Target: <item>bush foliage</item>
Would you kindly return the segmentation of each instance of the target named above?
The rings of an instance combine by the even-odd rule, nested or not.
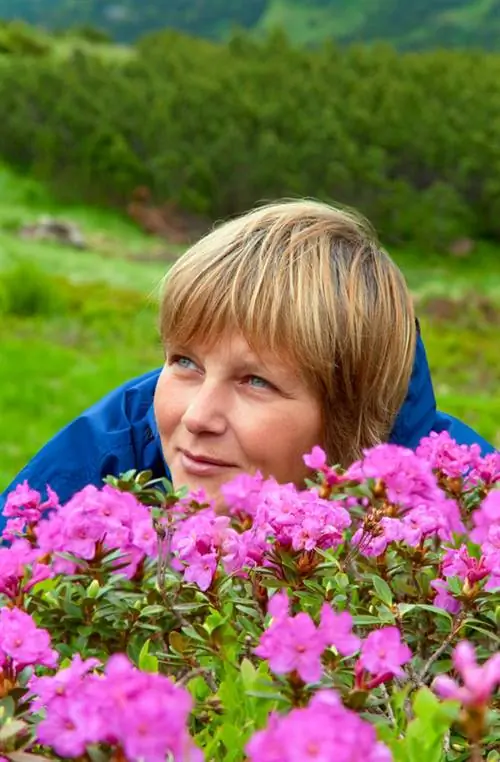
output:
[[[500,573],[500,454],[480,458],[479,447],[457,446],[445,433],[423,439],[416,453],[392,445],[378,445],[345,472],[329,466],[319,447],[304,457],[313,477],[304,490],[256,476],[240,475],[222,488],[229,515],[217,515],[201,493],[174,492],[166,480],[150,481],[152,474],[131,472],[109,480],[102,489],[88,485],[63,506],[49,487],[46,501],[25,483],[9,495],[5,511],[8,521],[2,537],[11,545],[0,549],[0,756],[14,762],[74,758],[91,761],[198,762],[202,759],[259,762],[450,762],[498,760],[500,663],[498,640]]]
[[[388,242],[413,240],[423,247],[443,248],[459,237],[500,238],[500,182],[497,132],[500,119],[500,57],[488,53],[439,51],[417,54],[399,54],[387,46],[341,48],[329,44],[317,52],[294,49],[279,33],[259,44],[240,34],[221,46],[173,33],[163,33],[144,38],[137,46],[136,55],[125,61],[104,60],[79,52],[63,62],[53,55],[38,59],[5,57],[0,62],[0,94],[3,116],[0,126],[0,157],[52,181],[62,195],[84,194],[96,201],[124,204],[136,186],[149,185],[158,201],[169,200],[217,219],[247,209],[260,200],[284,196],[313,196],[357,207],[367,214]]]

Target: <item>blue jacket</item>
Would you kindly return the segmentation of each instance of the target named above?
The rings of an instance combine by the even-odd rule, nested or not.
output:
[[[105,475],[117,475],[130,469],[151,470],[155,477],[170,476],[163,458],[153,408],[153,396],[160,370],[155,370],[126,383],[106,396],[53,437],[17,476],[0,497],[0,532],[5,522],[1,515],[7,494],[20,482],[27,480],[30,486],[45,494],[46,484],[50,485],[64,502],[87,484],[100,485]],[[467,445],[478,442],[484,454],[494,451],[492,447],[468,426],[451,416],[437,411],[435,398],[424,346],[422,340],[418,335],[414,366],[407,396],[391,434],[390,441],[414,449],[421,439],[432,431],[447,430],[456,441]]]

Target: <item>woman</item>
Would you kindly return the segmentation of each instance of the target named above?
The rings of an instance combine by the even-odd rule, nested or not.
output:
[[[260,471],[281,481],[301,484],[307,473],[302,456],[318,443],[327,450],[330,462],[349,465],[364,448],[386,440],[412,448],[429,432],[447,430],[459,443],[479,443],[484,453],[493,450],[476,433],[452,417],[437,412],[428,366],[407,286],[398,268],[379,245],[368,223],[355,214],[313,201],[294,201],[265,206],[220,226],[188,250],[170,270],[161,299],[160,328],[165,354],[164,366],[120,387],[62,430],[33,458],[5,493],[24,480],[42,492],[48,483],[64,501],[87,483],[100,484],[103,477],[133,469],[151,469],[155,476],[170,475],[175,485],[203,489],[220,504],[220,485],[238,473]]]

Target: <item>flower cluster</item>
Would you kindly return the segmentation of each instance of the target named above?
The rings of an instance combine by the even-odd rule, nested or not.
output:
[[[58,660],[58,654],[51,646],[50,634],[45,630],[37,627],[31,616],[22,610],[15,608],[1,608],[0,613],[0,698],[5,694],[5,681],[14,686],[18,674],[27,666],[40,666],[55,667]]]
[[[298,552],[308,552],[318,549],[336,548],[343,542],[345,530],[351,525],[351,518],[342,501],[328,500],[320,497],[316,490],[299,490],[292,484],[280,485],[273,479],[264,480],[258,475],[250,482],[251,477],[238,477],[222,489],[229,511],[241,517],[243,513],[241,495],[246,488],[250,496],[246,508],[246,516],[251,527],[231,539],[225,564],[227,572],[235,572],[246,566],[269,563],[268,554],[272,544],[286,550]]]
[[[306,708],[294,709],[287,716],[271,715],[267,728],[255,734],[246,749],[250,762],[302,762],[322,760],[326,762],[391,762],[392,756],[386,746],[378,742],[374,728],[353,712],[345,708],[337,695],[332,691],[319,691]]]
[[[322,675],[321,657],[326,648],[333,645],[341,655],[350,656],[359,649],[360,639],[352,633],[352,617],[346,612],[336,614],[326,602],[322,607],[320,624],[317,628],[310,616],[303,611],[294,616],[288,615],[289,603],[287,595],[283,592],[274,595],[269,603],[268,612],[272,618],[271,624],[261,637],[259,645],[254,652],[262,658],[268,660],[270,667],[275,674],[282,675],[294,672],[306,683],[318,682]]]
[[[356,687],[359,690],[369,691],[393,677],[404,677],[402,666],[411,660],[412,654],[410,648],[405,644],[401,642],[401,634],[398,628],[389,626],[371,632],[363,642],[360,657],[355,667]]]
[[[433,470],[451,479],[462,478],[472,470],[478,467],[481,461],[481,451],[479,445],[475,444],[470,446],[457,444],[451,437],[448,432],[433,432],[422,440],[416,450],[416,456],[429,463]]]
[[[26,539],[15,539],[10,547],[0,547],[0,594],[15,602],[21,595],[28,592],[34,585],[52,576],[53,571],[49,565],[42,562],[40,550],[34,548]]]
[[[362,553],[369,556],[379,556],[391,542],[402,542],[414,548],[430,537],[437,536],[440,540],[452,541],[454,533],[463,533],[465,530],[456,501],[448,497],[439,486],[431,463],[410,450],[396,445],[381,444],[365,452],[363,459],[353,464],[347,471],[349,478],[361,484],[371,481],[374,485],[373,492],[374,502],[368,511],[362,524],[352,538],[353,543],[358,545]],[[365,507],[365,499],[360,501],[360,506]],[[424,439],[421,447],[427,447]]]
[[[458,701],[466,707],[483,707],[487,705],[496,689],[500,684],[500,652],[494,655],[481,666],[477,664],[474,647],[468,641],[462,641],[456,647],[453,654],[453,663],[456,670],[461,677],[464,685],[460,686],[455,680],[446,675],[441,675],[434,680],[434,689],[441,697]]]
[[[221,557],[227,544],[236,536],[236,532],[230,528],[230,517],[216,515],[212,507],[200,510],[200,511],[195,515],[189,517],[175,525],[172,535],[171,544],[171,550],[174,555],[172,563],[174,567],[180,570],[184,570],[184,579],[188,582],[193,582],[203,591],[207,590],[211,584]]]
[[[325,452],[316,446],[303,460],[315,474],[304,490],[259,475],[240,475],[222,488],[228,512],[220,516],[201,492],[186,495],[144,474],[126,475],[101,489],[89,485],[62,506],[53,491],[45,502],[25,482],[12,493],[7,504],[9,523],[0,552],[0,759],[28,759],[34,750],[41,759],[93,758],[108,762],[200,762],[203,748],[208,759],[259,762],[389,762],[414,755],[416,738],[422,759],[438,754],[443,762],[485,756],[500,743],[500,718],[497,713],[500,682],[500,655],[494,653],[499,618],[500,562],[500,454],[481,458],[478,448],[459,446],[445,432],[423,439],[416,452],[386,444],[372,448],[347,470],[328,466]],[[439,607],[459,616],[444,616]]]
[[[293,484],[280,485],[273,479],[265,480],[258,474],[252,477],[247,475],[239,476],[222,488],[230,513],[239,518],[243,527],[250,523],[250,528],[238,532],[231,526],[230,516],[218,516],[211,507],[202,510],[174,526],[171,548],[174,555],[176,568],[184,568],[184,579],[197,583],[201,590],[206,590],[212,582],[219,560],[227,573],[243,573],[245,569],[270,563],[267,555],[274,545],[297,552],[336,547],[342,543],[344,531],[350,526],[351,520],[348,512],[342,504],[323,499],[313,490],[299,491]]]
[[[467,475],[466,483],[470,486],[482,485],[482,488],[486,491],[492,487],[498,482],[500,482],[500,452],[488,454],[477,463]]]
[[[80,757],[91,744],[102,743],[121,748],[128,759],[149,762],[164,762],[167,757],[177,762],[198,762],[203,759],[201,752],[193,745],[186,728],[187,720],[192,704],[191,698],[186,690],[173,684],[168,678],[157,674],[149,674],[136,669],[123,654],[115,654],[109,660],[102,675],[91,670],[99,663],[93,659],[83,661],[76,655],[70,666],[51,677],[32,678],[30,688],[35,698],[32,706],[33,710],[44,709],[44,717],[37,727],[37,740],[40,744],[50,746],[62,757]]]
[[[20,484],[8,495],[4,509],[4,514],[8,519],[6,526],[2,534],[3,538],[9,541],[13,540],[17,537],[22,536],[26,529],[37,524],[46,511],[53,509],[57,509],[59,505],[58,497],[54,491],[47,487],[48,500],[43,501],[39,492],[30,488],[26,480]]]
[[[104,551],[121,550],[123,557],[123,573],[129,576],[133,575],[139,563],[147,556],[155,556],[157,539],[150,513],[132,494],[121,492],[107,484],[100,490],[90,484],[74,496],[64,506],[60,506],[47,517],[38,522],[34,530],[39,550],[44,554],[54,557],[52,565],[56,573],[72,574],[78,566],[77,562],[61,557],[60,553],[70,554],[85,561],[95,561]]]

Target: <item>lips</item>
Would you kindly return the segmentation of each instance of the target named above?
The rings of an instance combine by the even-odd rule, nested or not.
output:
[[[191,460],[198,463],[203,464],[209,464],[224,467],[234,467],[235,464],[225,461],[200,454],[194,454],[190,451],[181,449],[180,452]]]
[[[186,473],[198,476],[212,476],[217,475],[226,470],[235,467],[235,464],[225,461],[203,454],[195,454],[187,450],[179,449],[180,457],[183,469]]]

